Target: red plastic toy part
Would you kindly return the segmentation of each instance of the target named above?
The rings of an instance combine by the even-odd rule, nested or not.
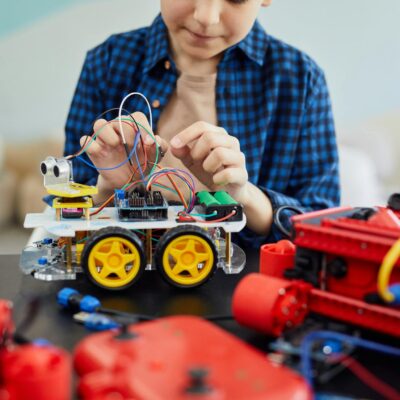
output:
[[[278,336],[287,328],[301,324],[308,312],[313,312],[348,323],[353,324],[397,337],[400,337],[400,310],[381,306],[369,304],[359,300],[346,297],[314,288],[310,285],[300,281],[289,281],[259,274],[250,274],[241,281],[234,292],[233,301],[233,313],[237,321],[241,324],[258,330],[273,336]]]
[[[112,393],[116,398],[143,399],[202,399],[239,399],[254,400],[270,398],[275,400],[286,399],[312,399],[312,393],[303,378],[286,367],[273,364],[262,353],[210,323],[195,317],[170,317],[139,324],[129,327],[128,332],[120,333],[110,331],[92,335],[81,342],[75,350],[75,367],[81,377],[78,390],[82,400],[102,400]]]
[[[302,282],[292,282],[272,277],[268,277],[258,274],[250,274],[240,281],[235,291],[233,298],[233,313],[236,320],[241,324],[258,330],[273,336],[278,336],[286,329],[301,324],[308,312],[309,294],[312,286]]]
[[[25,345],[13,349],[5,350],[2,356],[4,392],[8,394],[7,400],[24,400],[29,399],[52,400],[69,400],[71,397],[71,365],[69,355],[63,350],[50,346]]]
[[[400,223],[397,216],[391,209],[377,208],[372,216],[366,219],[357,219],[352,217],[358,209],[344,208],[339,208],[310,213],[293,217],[295,233],[296,254],[301,249],[303,262],[308,257],[323,257],[326,268],[326,273],[315,277],[320,287],[329,292],[364,301],[367,296],[377,292],[378,273],[384,258],[393,245],[400,236]],[[390,284],[400,282],[400,259],[396,263],[391,274]],[[323,269],[321,264],[319,270]]]
[[[260,255],[260,273],[267,275],[272,276],[279,278],[283,278],[285,269],[289,268],[293,268],[294,264],[295,253],[296,247],[291,241],[287,240],[282,240],[276,243],[266,244],[261,246]]]
[[[14,330],[14,325],[12,319],[12,302],[5,300],[0,300],[0,346],[6,345],[3,341],[11,337]]]
[[[13,342],[14,325],[12,319],[12,303],[6,300],[0,300],[0,400],[69,400],[71,397],[71,379],[72,371],[70,357],[65,351],[52,346],[40,346],[29,344],[18,346]]]

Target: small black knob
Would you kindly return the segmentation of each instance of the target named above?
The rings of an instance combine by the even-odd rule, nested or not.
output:
[[[187,393],[200,395],[203,394],[208,393],[212,390],[206,383],[206,378],[209,372],[206,368],[198,367],[197,368],[193,368],[188,371],[189,376],[190,380],[189,385],[186,389]]]
[[[328,261],[327,267],[330,274],[337,278],[342,278],[346,276],[347,272],[347,266],[346,261],[342,258],[337,257],[339,258],[335,258],[329,262]]]

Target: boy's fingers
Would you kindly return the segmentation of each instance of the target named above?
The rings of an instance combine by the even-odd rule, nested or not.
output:
[[[93,140],[92,140],[90,136],[84,136],[80,138],[80,143],[81,147],[87,146],[85,148],[86,153],[90,156],[94,156],[100,153],[102,147],[97,141]]]
[[[242,168],[245,167],[245,157],[243,153],[235,151],[231,149],[220,147],[213,150],[210,155],[205,159],[202,165],[204,170],[212,174],[216,173],[221,167],[238,167]]]
[[[224,186],[229,184],[233,184],[242,185],[246,183],[248,179],[248,174],[246,170],[242,168],[235,168],[226,168],[217,173],[213,177],[213,181],[215,185],[219,185]]]
[[[191,156],[190,150],[191,149],[187,146],[176,148],[171,145],[170,150],[175,157],[181,160],[186,167],[190,167],[194,162]]]
[[[185,146],[189,144],[193,141],[196,140],[206,132],[210,132],[219,133],[227,135],[226,131],[222,128],[213,125],[203,121],[198,121],[187,128],[180,132],[172,139],[170,143],[172,147],[176,148],[180,148]]]
[[[118,134],[113,127],[112,123],[110,123],[103,119],[98,119],[94,124],[93,130],[96,134],[96,138],[100,141],[112,147],[117,147],[122,142]]]
[[[121,121],[117,120],[113,120],[110,124],[115,132],[119,133],[118,134],[121,138],[121,143],[122,141],[122,132],[126,142],[129,146],[133,145],[136,134],[136,126],[134,122],[130,117],[131,116],[123,116],[121,117]]]
[[[146,148],[146,151],[151,153],[153,158],[155,158],[157,152],[156,148],[158,148],[158,160],[159,160],[165,155],[169,148],[169,145],[167,141],[156,135],[155,140],[157,142],[152,141],[150,145],[145,144]]]
[[[141,134],[145,144],[147,145],[151,145],[154,141],[149,134],[149,131],[154,137],[154,134],[148,120],[147,119],[146,115],[141,112],[135,112],[131,115],[137,123],[139,127]]]
[[[191,149],[191,155],[194,160],[198,161],[202,161],[209,155],[216,150],[220,148],[235,150],[236,152],[240,152],[240,146],[239,142],[235,137],[219,132],[211,132],[207,131],[201,136],[201,140],[196,141],[194,145]]]

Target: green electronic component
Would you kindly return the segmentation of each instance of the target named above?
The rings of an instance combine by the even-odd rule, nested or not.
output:
[[[214,195],[215,199],[222,205],[227,205],[238,204],[238,202],[231,197],[227,192],[223,191],[217,191],[219,192],[215,192]]]
[[[200,204],[204,204],[207,207],[211,206],[220,205],[220,202],[210,193],[206,191],[202,191],[197,193],[197,197]]]

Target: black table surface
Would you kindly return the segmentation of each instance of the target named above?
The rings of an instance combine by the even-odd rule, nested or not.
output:
[[[83,276],[79,276],[76,281],[63,281],[47,282],[35,280],[32,276],[22,274],[18,267],[19,255],[0,255],[0,298],[13,300],[14,304],[14,318],[17,323],[27,314],[27,302],[36,297],[39,305],[36,312],[32,321],[23,334],[29,338],[46,338],[56,345],[71,351],[80,340],[90,333],[82,326],[73,321],[70,313],[61,310],[56,301],[57,291],[67,286],[78,290],[83,294],[90,294],[100,299],[103,307],[156,317],[172,315],[191,315],[206,316],[231,314],[231,300],[234,289],[245,273],[258,271],[258,252],[248,252],[245,271],[238,275],[226,275],[219,269],[210,281],[198,288],[183,291],[166,284],[157,271],[146,271],[135,285],[124,291],[106,291],[96,287]],[[400,386],[400,359],[368,353],[359,352],[360,359],[368,369],[399,390]],[[349,372],[343,371],[319,389],[325,391],[351,395],[358,398],[381,399],[379,395],[367,387]],[[266,335],[238,325],[234,320],[218,322],[219,326],[262,350],[267,351],[270,340]],[[383,342],[388,338],[380,337]]]

